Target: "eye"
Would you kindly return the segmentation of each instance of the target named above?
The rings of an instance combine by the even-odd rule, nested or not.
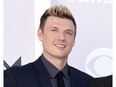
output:
[[[72,32],[74,31],[66,31],[66,34],[71,35],[75,34]]]
[[[56,28],[51,28],[51,31],[56,32],[59,30]]]
[[[66,34],[73,35],[71,32],[66,32],[68,33]]]
[[[50,30],[56,32],[58,30],[55,29]]]

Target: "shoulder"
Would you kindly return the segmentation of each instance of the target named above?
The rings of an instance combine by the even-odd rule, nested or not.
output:
[[[112,81],[112,75],[108,75],[110,76],[98,77],[100,78],[94,78],[93,82],[94,81]]]
[[[13,74],[15,76],[25,75],[27,72],[30,73],[34,72],[36,70],[34,69],[35,67],[33,63],[30,63],[22,66],[17,66],[11,67],[5,70],[4,69],[4,73],[5,75],[9,74]]]
[[[31,72],[34,72],[36,70],[37,66],[38,66],[42,65],[40,63],[41,62],[39,57],[36,61],[29,63],[25,65],[19,66],[14,66],[9,68],[3,71],[6,72],[4,73],[8,72],[16,74],[25,73],[29,72],[27,73]],[[39,62],[39,65],[36,64],[38,64]]]
[[[78,76],[79,78],[83,78],[86,79],[84,78],[88,79],[92,79],[94,78],[90,75],[80,70],[73,67],[69,66],[69,70],[72,74],[73,72],[73,75]]]
[[[23,81],[27,81],[27,78],[25,77],[29,77],[33,78],[36,76],[32,76],[32,72],[33,74],[34,72],[33,68],[30,68],[35,66],[32,64],[28,64],[24,66],[17,66],[9,68],[5,70],[4,71],[4,87],[10,87],[8,86],[16,87],[17,84],[15,83],[20,83],[18,84],[25,82]],[[30,78],[29,81],[31,81]]]
[[[37,87],[38,83],[37,80],[38,82],[38,77],[37,79],[38,75],[39,70],[38,72],[37,70],[37,67],[36,62],[38,62],[38,60],[37,61],[21,66],[17,66],[9,68],[5,70],[4,71],[4,87],[10,87],[8,86],[13,87],[18,87],[16,86],[21,87],[31,87],[29,86],[33,84],[34,87]],[[38,68],[38,69],[42,70],[39,68]],[[34,86],[35,85],[37,86]]]
[[[70,77],[72,81],[75,85],[75,86],[78,85],[82,87],[88,87],[88,85],[91,79],[93,79],[93,77],[88,74],[77,69],[72,67],[69,67],[69,69]]]
[[[101,77],[92,79],[90,82],[89,87],[112,87],[112,75],[108,75],[110,76]]]
[[[112,81],[112,75],[108,75],[110,76],[98,77],[100,78],[95,78],[92,80],[91,81],[91,82],[96,83],[111,83]]]

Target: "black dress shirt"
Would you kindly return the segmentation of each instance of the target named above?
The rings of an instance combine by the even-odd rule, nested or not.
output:
[[[57,87],[57,81],[55,77],[59,71],[56,67],[52,64],[42,55],[41,58],[43,63],[46,68],[46,69],[48,72],[51,80],[52,86],[53,87]],[[62,71],[64,74],[65,75],[63,79],[64,79],[65,85],[65,87],[71,87],[70,80],[70,78],[68,70],[68,66],[66,63],[66,65],[63,69]]]

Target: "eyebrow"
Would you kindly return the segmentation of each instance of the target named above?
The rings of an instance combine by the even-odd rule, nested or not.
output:
[[[65,31],[67,31],[71,32],[75,34],[75,32],[74,31],[70,29],[66,29]],[[51,28],[59,29],[59,28],[55,26],[51,26]]]

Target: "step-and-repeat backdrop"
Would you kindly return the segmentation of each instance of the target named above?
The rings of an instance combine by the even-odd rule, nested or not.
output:
[[[27,63],[35,61],[41,54],[42,52],[42,48],[41,43],[38,38],[37,35],[37,31],[39,24],[39,19],[43,12],[49,7],[58,4],[62,4],[67,6],[72,12],[76,20],[77,24],[77,30],[76,43],[69,57],[68,63],[74,67],[79,69],[95,77],[99,77],[108,75],[112,74],[112,5],[113,1],[111,0],[4,0],[4,56],[3,54],[4,60],[4,69],[14,66],[19,66],[27,64]]]

